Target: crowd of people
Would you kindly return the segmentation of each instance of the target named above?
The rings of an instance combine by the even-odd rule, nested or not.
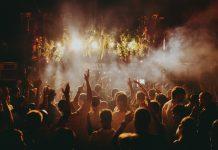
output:
[[[211,93],[204,91],[197,93],[187,93],[187,91],[183,86],[163,87],[160,85],[152,86],[148,84],[143,84],[133,79],[129,79],[126,85],[129,89],[125,92],[120,89],[113,88],[108,95],[104,86],[98,83],[90,85],[90,75],[89,70],[84,73],[84,84],[80,86],[74,95],[70,94],[72,88],[68,82],[59,93],[47,85],[43,87],[40,79],[35,82],[19,81],[15,86],[10,88],[4,87],[0,88],[0,143],[1,149],[9,150],[13,149],[26,150],[57,149],[70,150],[74,149],[82,150],[86,149],[107,150],[117,149],[124,150],[136,150],[140,149],[157,150],[190,150],[194,149],[205,150],[218,150],[218,114],[217,105]],[[58,94],[63,96],[57,100]]]

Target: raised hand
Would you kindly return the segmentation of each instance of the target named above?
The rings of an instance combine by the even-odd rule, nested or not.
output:
[[[129,87],[133,86],[132,85],[132,81],[131,78],[128,78],[128,82],[127,82]]]
[[[68,82],[64,90],[62,87],[62,93],[66,96],[68,96],[70,92],[70,86]]]
[[[84,75],[84,79],[87,81],[89,81],[89,76],[90,78],[89,72],[89,68]]]

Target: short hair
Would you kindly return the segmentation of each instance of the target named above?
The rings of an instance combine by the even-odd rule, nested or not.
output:
[[[186,94],[185,89],[179,86],[174,87],[172,90],[172,94],[171,92],[172,99],[174,99],[179,95],[185,95]]]
[[[121,102],[127,105],[128,104],[128,100],[126,99],[128,99],[126,94],[123,92],[119,92],[117,96],[116,94],[116,100],[117,102]]]
[[[82,93],[80,94],[78,99],[81,100],[86,100],[87,98],[87,94],[86,93]]]
[[[35,128],[39,128],[41,125],[43,120],[43,116],[41,112],[37,110],[31,110],[27,113],[26,118],[26,120],[29,126],[30,124],[31,126],[31,127]]]
[[[134,121],[136,132],[140,132],[148,129],[149,125],[151,121],[151,117],[149,111],[147,109],[143,108],[140,108],[136,110],[135,113],[134,117]]]
[[[75,148],[76,142],[76,137],[75,133],[71,130],[67,128],[59,128],[55,130],[54,137],[54,141],[53,139],[54,144],[57,149],[71,149]]]
[[[100,117],[101,121],[106,122],[111,122],[112,120],[112,113],[110,109],[105,109],[100,112]]]
[[[137,91],[136,96],[137,100],[142,100],[140,101],[145,100],[145,94],[141,91]]]
[[[100,92],[102,88],[100,84],[96,84],[95,86],[95,90],[96,92]]]
[[[155,96],[156,92],[156,90],[155,89],[151,89],[148,91],[148,95],[151,96]]]
[[[97,96],[93,96],[92,99],[92,104],[91,102],[92,107],[96,107],[100,105],[100,98]]]
[[[156,101],[160,103],[161,107],[162,106],[166,103],[168,99],[167,98],[164,94],[160,93],[161,94],[157,94],[156,97]]]
[[[156,101],[151,101],[150,104],[151,109],[156,113],[160,113],[161,111],[161,109],[159,103]]]
[[[181,121],[178,128],[179,131],[176,132],[182,135],[178,135],[181,137],[187,137],[185,138],[190,137],[192,137],[196,134],[197,130],[196,122],[192,117],[189,116],[185,117],[181,120]]]

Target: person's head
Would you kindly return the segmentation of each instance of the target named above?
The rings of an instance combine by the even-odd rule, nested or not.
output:
[[[156,100],[160,105],[161,109],[163,105],[168,101],[166,96],[163,94],[161,93],[156,95]]]
[[[107,109],[108,109],[108,102],[106,101],[100,101],[100,110]]]
[[[79,96],[78,101],[78,105],[81,107],[87,99],[87,94],[85,93],[81,93]]]
[[[172,99],[173,100],[177,102],[183,102],[184,101],[186,97],[186,93],[184,89],[184,88],[177,86],[173,88],[172,91],[172,97],[171,95]]]
[[[145,101],[145,94],[141,91],[137,91],[136,95],[136,99],[139,104]]]
[[[102,88],[100,84],[96,84],[94,90],[95,88],[95,91],[98,95],[98,97],[100,93],[102,89]]]
[[[115,89],[112,90],[111,93],[112,98],[115,99],[115,96],[118,91],[119,93],[119,90],[115,88]]]
[[[60,113],[61,111],[63,115],[69,115],[70,113],[70,108],[67,101],[65,100],[60,100],[58,104],[58,109],[59,107]]]
[[[194,136],[195,136],[197,131],[196,122],[194,119],[188,116],[188,117],[183,118],[179,125],[177,129],[177,135],[180,141],[181,139],[183,140],[188,140],[186,141],[193,140],[194,140]]]
[[[122,111],[126,111],[128,106],[128,104],[127,95],[123,92],[118,92],[116,95],[116,104],[119,110]]]
[[[92,98],[92,102],[91,103],[92,109],[93,111],[98,110],[99,110],[100,102],[100,98],[97,96],[93,96]]]
[[[58,128],[55,132],[54,134],[53,143],[55,149],[60,149],[71,150],[75,148],[76,144],[76,136],[74,132],[67,128]]]
[[[186,110],[185,106],[181,105],[177,105],[175,106],[174,106],[172,110],[173,118],[175,122],[175,123],[179,123],[186,115]]]
[[[111,110],[107,109],[103,109],[105,110],[102,110],[100,114],[100,118],[103,130],[104,129],[110,129],[111,127],[112,118],[112,114]]]
[[[156,90],[155,89],[151,89],[148,91],[148,95],[150,99],[154,100],[156,95]]]
[[[149,112],[148,110],[143,108],[140,108],[136,110],[135,113],[134,118],[134,122],[136,133],[140,134],[140,133],[144,134],[142,133],[147,133],[148,131],[149,126],[151,121],[151,117]]]
[[[213,97],[212,96],[209,92],[201,92],[199,96],[200,105],[204,108],[206,108],[210,106],[211,106]]]
[[[192,106],[196,106],[199,105],[199,96],[196,94],[192,94],[189,99],[190,103]]]
[[[43,116],[41,112],[37,110],[30,110],[26,115],[26,121],[28,128],[33,130],[38,129],[41,127],[43,119]]]
[[[21,131],[17,129],[11,129],[13,130],[9,130],[3,133],[0,133],[3,135],[1,135],[2,137],[0,142],[2,150],[3,149],[25,149],[24,138],[23,140],[23,135],[22,131]]]
[[[150,107],[155,114],[160,115],[161,113],[161,108],[158,102],[156,101],[151,101],[150,103]]]
[[[48,102],[50,103],[54,101],[56,94],[55,90],[53,89],[49,89],[48,94]]]

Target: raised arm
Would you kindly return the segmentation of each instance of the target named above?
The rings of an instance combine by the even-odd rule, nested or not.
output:
[[[82,86],[78,87],[77,93],[76,94],[72,102],[71,107],[74,112],[75,110],[75,106],[77,109],[79,97],[82,92],[83,92],[84,84]]]
[[[131,99],[130,103],[131,105],[135,103],[135,93],[132,86],[132,81],[129,77],[128,81],[128,85],[130,92]]]
[[[69,110],[71,110],[70,97],[70,86],[68,82],[64,90],[62,87],[62,92],[66,100],[67,104],[69,108]]]
[[[90,75],[89,74],[89,70],[86,70],[88,71],[84,74],[84,78],[86,82],[87,90],[87,99],[84,103],[83,107],[81,108],[84,110],[88,113],[89,110],[91,105],[92,97],[92,92],[89,80]]]

